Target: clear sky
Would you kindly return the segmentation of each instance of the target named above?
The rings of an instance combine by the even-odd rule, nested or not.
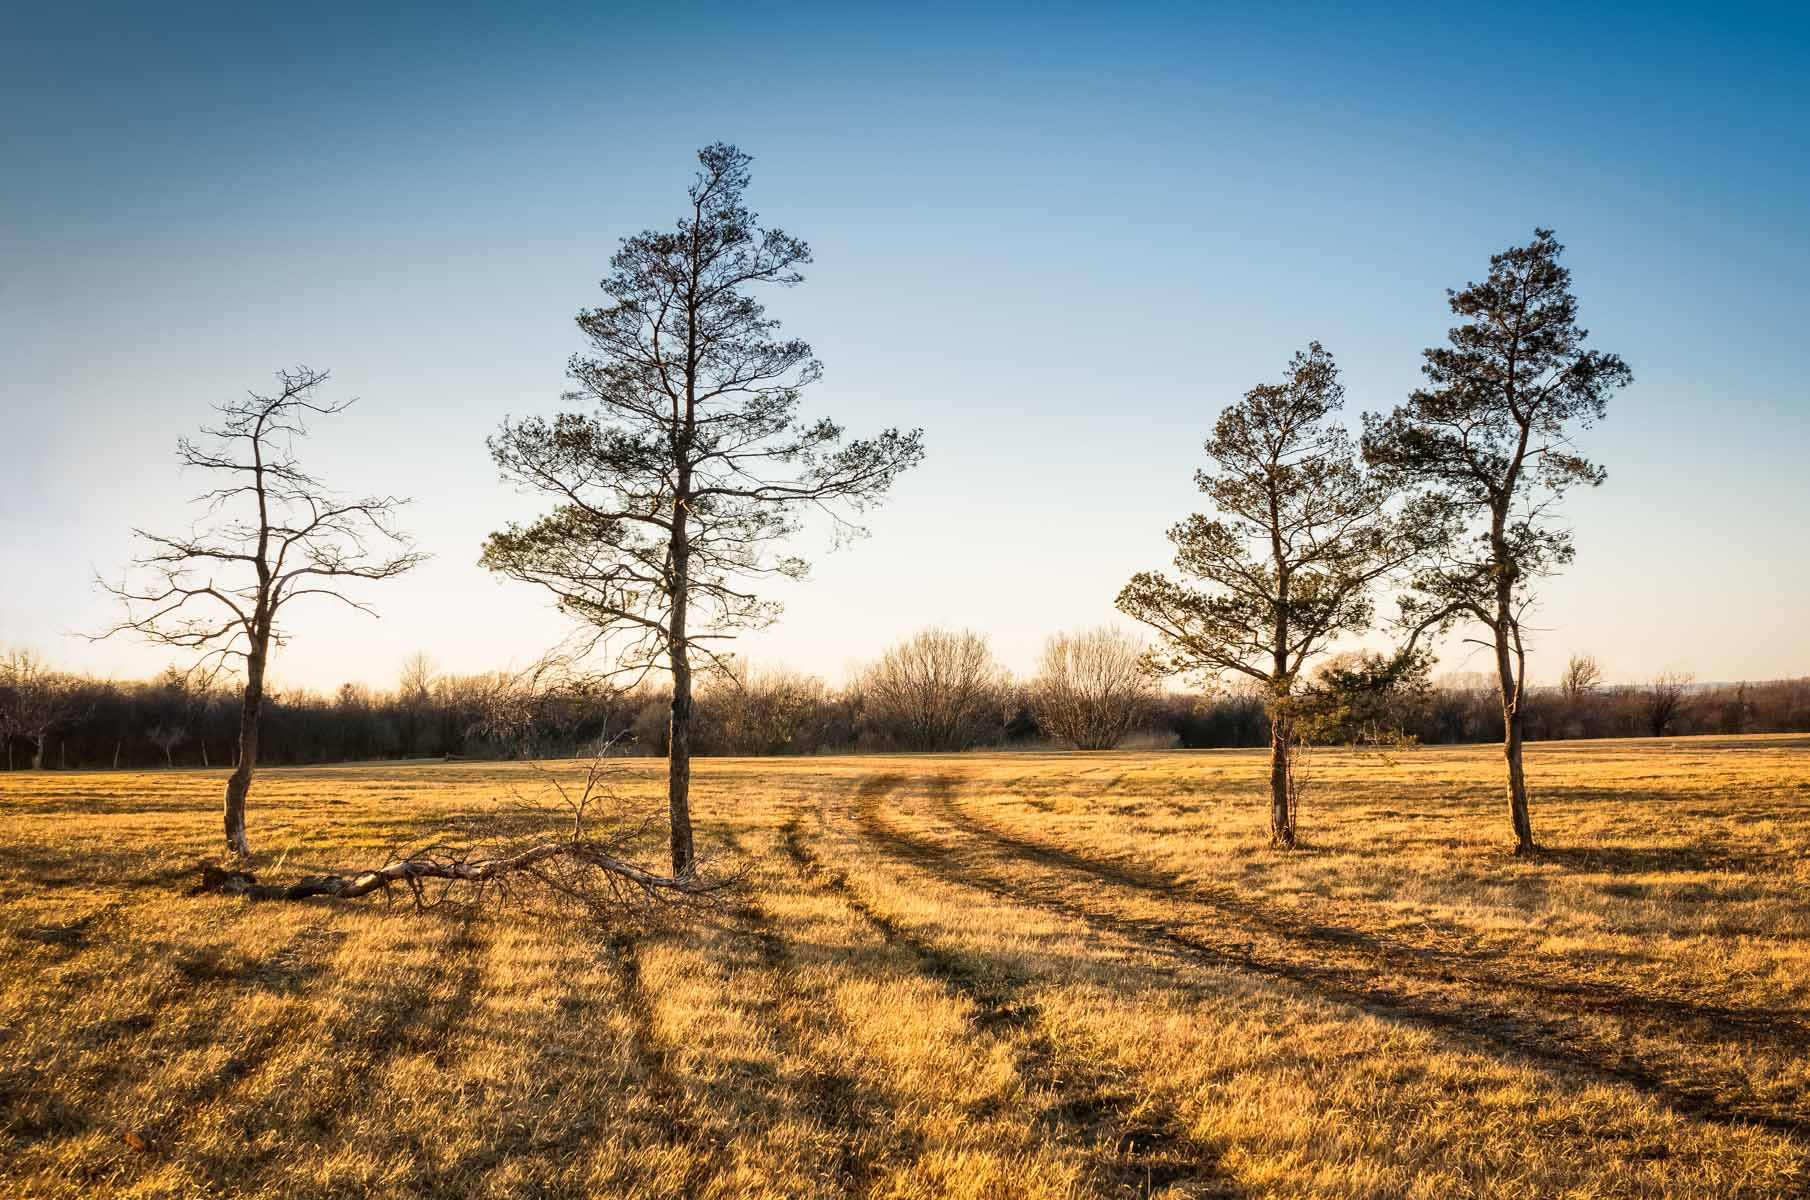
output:
[[[1614,680],[1680,668],[1714,680],[1810,673],[1810,300],[1810,29],[1802,9],[1638,6],[904,6],[460,5],[108,6],[7,5],[0,36],[0,639],[98,673],[154,671],[162,653],[66,636],[106,625],[114,611],[89,581],[130,556],[129,526],[180,528],[197,480],[178,475],[173,445],[209,408],[299,362],[334,371],[334,394],[363,398],[306,449],[330,483],[415,496],[406,521],[435,560],[413,577],[369,590],[383,617],[298,608],[276,678],[325,689],[349,678],[386,686],[416,648],[461,672],[526,661],[561,628],[532,589],[491,579],[474,564],[483,534],[538,507],[497,482],[482,443],[504,415],[553,410],[575,330],[619,237],[676,219],[699,145],[728,139],[757,155],[751,200],[766,218],[813,243],[810,279],[773,307],[828,365],[806,405],[859,429],[922,424],[931,452],[855,547],[818,556],[814,581],[782,590],[787,617],[745,645],[749,655],[830,675],[931,621],[984,630],[1009,666],[1025,670],[1048,631],[1113,619],[1112,598],[1131,572],[1168,563],[1163,529],[1197,505],[1191,475],[1216,412],[1314,338],[1339,358],[1353,411],[1396,404],[1449,323],[1443,291],[1484,273],[1488,254],[1551,225],[1565,243],[1592,342],[1627,358],[1637,376],[1584,446],[1608,466],[1609,483],[1570,502],[1579,562],[1546,588],[1532,678],[1550,683],[1570,651],[1594,651]]]

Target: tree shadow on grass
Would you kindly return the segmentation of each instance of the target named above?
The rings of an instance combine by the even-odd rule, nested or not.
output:
[[[1712,845],[1675,846],[1655,845],[1589,845],[1585,846],[1541,846],[1532,863],[1555,865],[1577,873],[1605,873],[1621,875],[1637,875],[1659,873],[1764,872],[1771,868],[1771,863],[1727,851]]]

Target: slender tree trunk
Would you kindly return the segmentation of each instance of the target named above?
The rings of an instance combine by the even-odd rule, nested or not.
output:
[[[33,753],[31,765],[31,770],[40,771],[44,769],[44,751],[46,735],[41,734],[33,737]]]
[[[117,770],[119,765],[119,761],[122,745],[120,741],[116,740],[116,746],[112,764],[112,769]]]
[[[1524,717],[1518,702],[1519,682],[1510,658],[1508,622],[1513,618],[1505,602],[1498,609],[1500,623],[1495,638],[1504,729],[1503,748],[1506,772],[1506,795],[1511,823],[1516,841],[1514,854],[1529,855],[1537,850],[1532,833],[1523,763]]]
[[[694,201],[694,220],[686,320],[687,335],[683,405],[674,397],[671,449],[674,457],[675,485],[669,546],[671,578],[669,626],[669,657],[673,691],[668,741],[670,849],[674,877],[681,876],[691,869],[695,857],[689,799],[691,767],[693,700],[687,636],[689,597],[689,529],[692,464],[690,460],[696,417],[696,393],[699,365],[697,292],[702,215],[701,202]]]
[[[1516,839],[1515,853],[1519,855],[1532,854],[1536,849],[1531,828],[1523,763],[1523,716],[1510,701],[1504,707],[1505,733],[1504,752],[1507,775],[1507,795],[1510,816]]]
[[[671,540],[673,595],[670,619],[669,661],[673,688],[668,748],[669,766],[669,808],[671,859],[674,876],[683,875],[693,864],[693,836],[689,800],[691,768],[693,699],[692,678],[686,637],[688,597],[688,534],[682,505],[675,505],[674,527]]]
[[[224,831],[229,852],[243,856],[251,853],[245,827],[245,804],[256,762],[265,660],[262,650],[254,650],[247,660],[246,682],[241,707],[237,764],[226,786],[224,806]]]
[[[1505,500],[1493,509],[1490,538],[1495,578],[1495,621],[1492,630],[1504,723],[1504,754],[1506,773],[1506,796],[1515,839],[1515,855],[1532,855],[1537,849],[1532,834],[1523,764],[1524,718],[1520,705],[1522,683],[1510,643],[1517,627],[1514,609],[1515,562],[1506,545],[1505,532],[1508,514]],[[1505,496],[1513,495],[1512,477]]]
[[[1289,672],[1290,631],[1288,618],[1292,573],[1282,539],[1282,519],[1280,499],[1273,482],[1269,494],[1269,508],[1272,563],[1277,579],[1272,655],[1270,718],[1271,730],[1271,812],[1272,846],[1291,850],[1295,844],[1295,831],[1289,804],[1289,763],[1291,730],[1288,710],[1294,683]],[[1272,481],[1276,478],[1278,464],[1272,456]]]
[[[209,768],[211,765],[208,759],[206,739],[202,739],[200,743],[200,748],[201,756],[204,768]]]
[[[1289,775],[1292,731],[1287,716],[1280,711],[1271,711],[1270,776],[1272,846],[1292,850],[1296,840],[1295,824],[1290,810]]]
[[[671,859],[675,876],[682,874],[691,866],[693,859],[693,841],[689,803],[689,787],[691,771],[693,701],[690,669],[685,649],[681,643],[671,651],[671,667],[673,678],[672,712],[669,735],[669,814],[671,826]]]

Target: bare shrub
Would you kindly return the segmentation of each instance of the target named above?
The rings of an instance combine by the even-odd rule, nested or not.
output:
[[[895,748],[926,751],[959,750],[997,738],[1004,724],[1010,678],[994,657],[984,636],[972,631],[931,628],[898,643],[862,672],[857,684],[863,710],[863,729],[875,740]]]
[[[1137,637],[1107,625],[1077,632],[1055,634],[1046,641],[1039,663],[1039,672],[1028,688],[1030,708],[1040,727],[1050,735],[1083,750],[1114,749],[1148,714],[1155,691],[1154,681],[1142,661],[1143,645]]]
[[[774,755],[814,748],[821,740],[827,714],[834,702],[826,682],[820,677],[777,667],[762,667],[736,662],[723,671],[701,699],[700,714],[705,727],[699,740],[719,753],[738,755]]]
[[[1696,679],[1689,673],[1667,672],[1655,677],[1644,691],[1642,705],[1648,732],[1655,737],[1664,736],[1687,707],[1690,692]]]

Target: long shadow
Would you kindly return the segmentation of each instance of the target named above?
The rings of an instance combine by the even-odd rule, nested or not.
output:
[[[983,973],[961,956],[910,931],[876,908],[843,873],[825,864],[804,839],[799,815],[785,825],[781,843],[807,882],[836,897],[888,943],[909,951],[923,973],[941,982],[948,993],[970,1002],[969,1024],[979,1036],[1004,1040],[1015,1030],[1025,1035],[1009,1041],[1017,1074],[1027,1085],[1055,1097],[1038,1120],[1051,1140],[1076,1140],[1088,1156],[1097,1185],[1109,1195],[1137,1195],[1189,1181],[1211,1187],[1213,1196],[1232,1197],[1240,1194],[1220,1171],[1218,1151],[1191,1138],[1173,1108],[1158,1104],[1144,1104],[1147,1115],[1134,1117],[1140,1098],[1093,1063],[1076,1061],[1039,1029],[1041,1011],[1028,994],[1029,982],[1001,972]],[[885,793],[870,780],[856,794],[871,797]]]
[[[864,837],[948,883],[974,888],[1082,922],[1094,929],[1182,958],[1303,986],[1322,996],[1412,1026],[1477,1041],[1502,1054],[1513,1055],[1563,1074],[1633,1087],[1681,1113],[1711,1123],[1735,1127],[1752,1126],[1810,1141],[1810,1123],[1803,1116],[1720,1095],[1712,1087],[1671,1082],[1618,1046],[1604,1046],[1541,1014],[1470,998],[1461,1001],[1418,995],[1411,997],[1380,983],[1360,981],[1352,972],[1256,954],[1249,945],[1215,944],[1157,921],[1132,918],[1077,901],[1059,882],[1003,874],[972,861],[954,862],[947,846],[888,827],[878,812],[880,795],[874,794],[852,808],[852,816]]]
[[[853,1195],[869,1191],[886,1165],[861,1152],[864,1135],[891,1128],[896,1143],[897,1130],[892,1121],[895,1106],[888,1097],[844,1070],[809,1068],[790,1081],[801,1097],[801,1113],[833,1137],[836,1157],[829,1171],[843,1191]],[[822,1009],[819,1000],[800,989],[797,950],[775,919],[753,896],[746,896],[733,912],[737,929],[775,981],[775,994],[760,1006],[764,1019],[790,1045],[800,1060],[810,1062],[813,1043],[818,1041],[824,1019],[811,1020]],[[916,1160],[924,1148],[914,1141],[900,1147],[907,1162]],[[749,857],[740,837],[730,833],[727,844],[739,857]]]
[[[862,1194],[869,1190],[888,1164],[862,1152],[862,1142],[875,1131],[890,1131],[889,1138],[897,1143],[893,1104],[887,1096],[845,1071],[808,1066],[789,1081],[801,1097],[797,1110],[831,1135],[836,1152],[828,1170],[846,1194]],[[795,953],[773,918],[750,897],[734,913],[741,930],[756,948],[759,961],[772,973],[779,991],[762,1007],[766,1019],[803,1061],[809,1062],[814,1030],[808,1016],[818,1005],[797,986]],[[905,1162],[915,1161],[924,1148],[914,1139],[901,1146]]]
[[[696,1153],[700,1130],[691,1114],[692,1104],[672,1064],[670,1051],[658,1038],[651,995],[642,974],[640,958],[644,934],[625,927],[614,932],[608,942],[606,959],[617,981],[622,1009],[631,1019],[631,1055],[638,1064],[637,1076],[666,1122],[658,1132],[666,1143],[694,1150],[687,1157],[686,1175],[678,1189],[680,1194],[693,1194],[701,1189],[715,1167],[704,1155]]]
[[[232,968],[221,965],[225,956],[218,947],[193,948],[168,942],[127,942],[134,947],[127,970],[138,970],[147,959],[168,957],[176,972],[171,984],[146,997],[151,1006],[140,1011],[100,1018],[75,1033],[73,1041],[103,1054],[99,1070],[82,1071],[79,1078],[47,1078],[40,1063],[18,1061],[0,1079],[0,1115],[7,1115],[13,1135],[26,1144],[81,1136],[101,1120],[83,1103],[63,1098],[68,1095],[87,1097],[106,1096],[118,1091],[130,1074],[156,1058],[153,1045],[151,1053],[132,1048],[135,1039],[155,1033],[161,1015],[181,1008],[197,995],[212,988],[250,989],[286,985],[291,978],[298,984],[320,973],[312,964],[300,963],[291,957],[316,931],[298,928],[262,957]],[[242,1075],[236,1055],[225,1071],[194,1091],[204,1101],[224,1082]],[[20,1100],[49,1098],[48,1110],[36,1117],[25,1108],[6,1114],[9,1094]],[[165,1129],[149,1131],[154,1143],[163,1143]],[[269,970],[272,964],[282,964],[283,981]],[[184,1103],[179,1111],[194,1112],[200,1105]]]
[[[1664,846],[1615,845],[1595,847],[1562,847],[1542,846],[1538,860],[1561,865],[1574,872],[1603,872],[1619,874],[1650,873],[1712,873],[1733,871],[1763,873],[1773,869],[1775,864],[1765,859],[1724,852],[1710,846]]]
[[[180,883],[195,878],[200,852],[172,862],[169,855],[154,855],[141,850],[116,851],[87,841],[74,850],[71,846],[32,842],[0,844],[6,870],[3,882],[51,890],[70,888],[117,891],[156,889],[180,894]]]
[[[47,948],[56,961],[63,961],[73,957],[86,947],[94,933],[110,926],[126,907],[125,900],[113,900],[100,905],[71,920],[47,922],[23,927],[12,931],[15,939]]]
[[[964,834],[1040,864],[1169,899],[1197,904],[1279,938],[1366,957],[1362,973],[1385,969],[1438,984],[1464,983],[1489,992],[1516,992],[1563,1004],[1568,1009],[1661,1024],[1674,1035],[1680,1025],[1689,1025],[1695,1034],[1747,1045],[1758,1038],[1793,1048],[1810,1048],[1810,1015],[1795,1011],[1720,1005],[1639,992],[1614,984],[1541,976],[1537,965],[1517,960],[1513,975],[1479,969],[1482,963],[1499,966],[1500,960],[1466,952],[1417,946],[1363,930],[1279,916],[1229,893],[1178,880],[1141,867],[1100,861],[1048,843],[1029,839],[981,822],[955,804],[951,780],[938,777],[931,792],[939,817]]]
[[[640,957],[646,931],[626,926],[611,931],[598,950],[610,972],[614,995],[606,998],[630,1019],[621,1090],[631,1081],[652,1104],[653,1114],[641,1114],[628,1106],[618,1109],[587,1107],[593,1127],[636,1123],[649,1142],[686,1151],[681,1155],[667,1157],[685,1162],[683,1178],[672,1182],[678,1194],[689,1195],[703,1191],[717,1166],[701,1149],[700,1128],[692,1116],[693,1105],[656,1032],[651,998],[641,972]],[[505,1121],[470,1150],[430,1176],[429,1183],[442,1187],[471,1172],[485,1173],[518,1153],[546,1153],[532,1124]],[[585,1015],[602,1007],[606,997],[579,994],[561,1004],[565,1018],[582,1021]],[[593,1190],[586,1186],[576,1190],[589,1196]]]
[[[423,918],[457,922],[442,954],[457,979],[449,997],[432,1003],[416,987],[380,977],[363,981],[344,1019],[333,1024],[318,1023],[308,1038],[317,1051],[306,1059],[306,1066],[329,1065],[335,1074],[379,1080],[392,1062],[407,1055],[435,1052],[438,1064],[445,1067],[447,1038],[474,1006],[482,976],[477,921],[470,913],[449,913]],[[280,1026],[264,1029],[240,1047],[221,1072],[206,1083],[182,1110],[198,1112],[243,1090],[252,1080],[267,1076],[277,1053],[297,1036],[293,1028]],[[285,1123],[305,1125],[313,1141],[324,1142],[353,1114],[345,1107],[345,1098],[330,1080],[320,1089],[300,1089],[287,1080],[282,1090],[291,1097],[279,1116]],[[267,1141],[248,1128],[231,1155],[201,1152],[187,1159],[196,1178],[223,1192],[232,1190],[232,1179],[248,1167],[296,1152],[292,1139],[255,1152],[251,1147]],[[161,1139],[179,1145],[187,1124]],[[258,1107],[255,1119],[266,1120],[278,1115]],[[320,962],[314,975],[325,974],[327,964]]]

